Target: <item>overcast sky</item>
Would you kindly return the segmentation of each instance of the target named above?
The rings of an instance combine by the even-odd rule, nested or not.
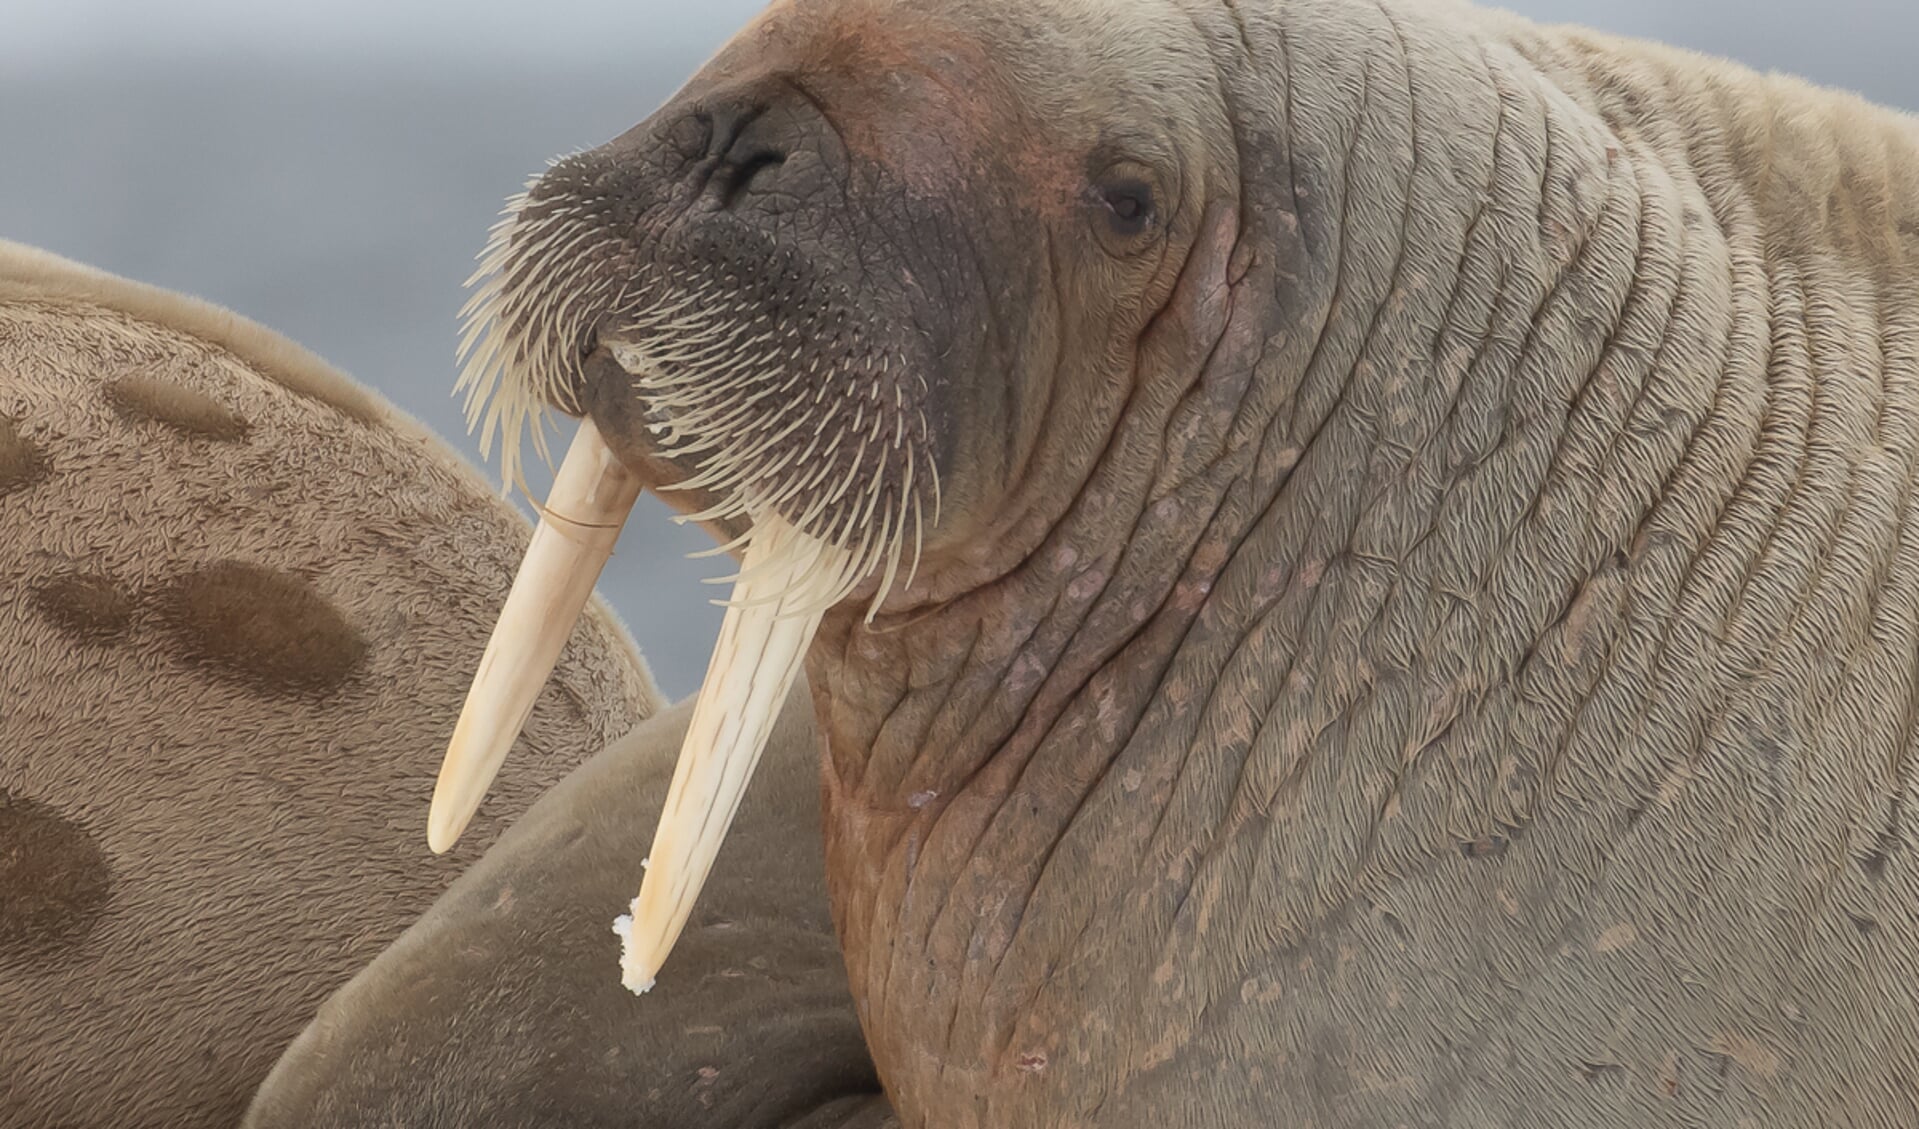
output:
[[[441,61],[512,58],[602,66],[705,54],[761,5],[756,0],[135,0],[0,0],[0,66],[17,73],[98,61],[180,60],[191,56],[327,57],[411,55]],[[1898,101],[1919,39],[1919,3],[1909,0],[1513,0],[1504,6],[1544,20],[1581,22],[1624,33],[1647,35],[1738,57],[1762,67],[1782,67]]]
[[[517,0],[17,0],[0,0],[0,64],[37,70],[93,60],[166,59],[208,55],[372,57],[409,54],[447,61],[471,57],[549,59],[588,58],[602,66],[623,56],[653,58],[707,50],[761,7],[761,0]]]

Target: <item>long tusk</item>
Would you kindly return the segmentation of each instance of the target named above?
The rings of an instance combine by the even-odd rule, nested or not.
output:
[[[622,917],[614,927],[623,937],[622,980],[635,993],[647,991],[683,929],[828,604],[847,575],[851,553],[803,533],[776,516],[764,516],[756,523],[673,776],[631,917]]]
[[[440,771],[429,814],[428,843],[436,854],[450,849],[465,828],[527,719],[586,603],[641,490],[640,481],[616,458],[590,419],[582,423],[558,471],[549,498],[472,683]]]

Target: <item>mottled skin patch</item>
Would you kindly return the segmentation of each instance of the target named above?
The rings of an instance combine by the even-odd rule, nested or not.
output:
[[[33,488],[0,495],[0,788],[90,832],[111,869],[112,899],[91,933],[23,965],[0,955],[0,1126],[13,1129],[235,1126],[254,1088],[322,999],[402,931],[548,785],[651,713],[659,698],[632,643],[598,602],[575,632],[515,756],[455,852],[432,856],[421,831],[440,752],[530,531],[527,521],[446,443],[281,336],[201,302],[111,277],[0,239],[0,415],[9,416],[0,462],[17,468],[24,436],[45,455],[31,457]],[[134,374],[170,382],[228,407],[250,425],[245,442],[220,442],[112,409],[106,386]],[[70,898],[90,888],[88,851],[59,860],[29,849],[24,859],[63,871],[30,888]],[[111,625],[120,602],[90,577],[117,580],[131,612],[123,640],[109,650],[70,629]],[[29,921],[9,900],[30,887],[0,870],[0,927]],[[277,615],[246,623],[247,596],[287,596]],[[219,622],[195,623],[194,596]],[[248,565],[186,575],[220,560]]]
[[[35,605],[59,628],[80,642],[90,643],[114,642],[124,637],[133,620],[134,602],[113,578],[94,574],[74,573],[51,578],[36,587],[33,594]]]
[[[113,883],[106,857],[91,833],[43,804],[0,789],[0,966],[48,967],[65,961],[92,930],[108,906]]]
[[[286,573],[236,560],[211,564],[176,579],[159,592],[155,601],[161,620],[183,653],[191,660],[269,693],[324,694],[339,689],[366,660],[370,647],[350,623],[309,582]]]
[[[234,410],[205,394],[159,378],[135,375],[123,378],[106,387],[104,393],[116,411],[124,418],[158,423],[188,436],[225,441],[239,441],[247,435],[250,424]]]
[[[0,496],[29,487],[41,480],[50,472],[49,464],[38,446],[21,434],[16,421],[0,415]]]

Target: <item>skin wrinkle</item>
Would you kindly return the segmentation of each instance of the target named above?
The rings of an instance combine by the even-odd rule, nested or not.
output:
[[[1159,840],[1159,832],[1165,818],[1165,808],[1161,808],[1155,821],[1142,841],[1148,848]],[[1182,753],[1180,763],[1174,768],[1173,777],[1175,781],[1184,771],[1184,760],[1191,756],[1195,746],[1189,743]],[[1199,705],[1199,712],[1204,715],[1211,706],[1211,693],[1217,693],[1219,686],[1216,681],[1207,692],[1207,700]],[[1211,365],[1216,353],[1207,353],[1207,365]],[[1254,623],[1247,631],[1257,630],[1257,615]],[[1246,637],[1242,636],[1242,648]],[[1080,930],[1084,934],[1084,924]],[[1217,510],[1214,515],[1217,516]]]
[[[1262,1094],[1338,1128],[1407,1121],[1734,1124],[1783,1102],[1782,1124],[1891,1107],[1905,1051],[1860,1049],[1911,1007],[1898,974],[1915,928],[1891,902],[1914,882],[1899,817],[1896,697],[1919,624],[1907,497],[1914,470],[1888,386],[1904,364],[1887,312],[1902,295],[1895,192],[1919,174],[1919,146],[1857,104],[1664,49],[1549,29],[1439,1],[1111,4],[1060,0],[972,17],[968,0],[923,20],[913,0],[798,0],[791,12],[851,10],[887,29],[874,68],[901,51],[967,80],[882,112],[867,147],[920,161],[916,192],[938,190],[912,115],[970,97],[984,148],[956,165],[955,234],[931,213],[862,246],[857,286],[878,285],[890,255],[958,262],[994,300],[957,310],[933,362],[954,395],[931,407],[964,470],[922,578],[868,631],[831,614],[809,659],[824,736],[828,867],[853,990],[880,1072],[906,1124],[1072,1121],[1254,1120]],[[1098,144],[1163,111],[1181,174],[1164,247],[1124,256],[1077,213],[1008,210],[1006,200],[1085,199],[1081,167]],[[831,243],[887,204],[854,199],[780,230]],[[1856,1097],[1813,1096],[1804,1062],[1865,1066]],[[1231,200],[1217,266],[1198,267],[1199,209]],[[996,58],[996,77],[1038,107],[1026,118],[993,105]],[[809,24],[794,14],[777,49],[804,55]],[[1852,838],[1881,855],[1846,868]]]
[[[1777,563],[1773,545],[1789,517],[1795,517],[1804,493],[1812,432],[1818,427],[1819,403],[1814,386],[1784,385],[1783,392],[1794,396],[1790,401],[1773,391],[1782,388],[1781,376],[1806,370],[1810,361],[1805,334],[1804,291],[1796,278],[1781,279],[1790,267],[1769,271],[1773,294],[1774,324],[1767,370],[1769,403],[1768,418],[1780,420],[1778,460],[1757,460],[1768,471],[1779,468],[1776,475],[1756,470],[1746,479],[1756,485],[1761,478],[1777,479],[1785,494],[1774,503],[1769,499],[1754,499],[1753,508],[1763,522],[1756,551],[1748,557],[1729,594],[1729,606],[1734,609],[1720,629],[1722,646],[1730,643],[1741,627],[1741,612],[1754,579],[1769,564]],[[1755,647],[1760,640],[1748,638],[1740,642]],[[1788,353],[1783,362],[1778,357],[1782,351]]]
[[[1646,526],[1671,521],[1669,501],[1688,496],[1675,485],[1688,470],[1705,473],[1700,464],[1711,454],[1710,445],[1704,441],[1714,423],[1728,427],[1726,400],[1739,386],[1732,373],[1727,373],[1716,388],[1713,404],[1694,431],[1686,447],[1687,454],[1674,468],[1660,492],[1659,503],[1651,507],[1634,542],[1653,533]],[[1688,558],[1674,591],[1678,600],[1698,590],[1697,579],[1714,547],[1717,532],[1725,528],[1723,517],[1730,502],[1730,498],[1714,501],[1714,514],[1704,519],[1708,524],[1707,536],[1699,551]],[[1660,668],[1670,653],[1673,632],[1682,619],[1676,615],[1665,623],[1650,661],[1654,669]],[[1629,739],[1636,744],[1643,742],[1645,718],[1641,717]],[[1756,426],[1753,441],[1738,443],[1739,448],[1750,450],[1756,439]],[[1667,678],[1676,676],[1670,671],[1658,671],[1657,676]],[[1712,617],[1702,613],[1699,618],[1711,623]],[[1733,493],[1733,483],[1728,483],[1727,494]],[[1753,414],[1763,410],[1755,404]],[[1684,614],[1683,605],[1675,610]]]
[[[1695,600],[1710,599],[1709,594],[1698,590],[1713,581],[1707,571],[1714,557],[1740,553],[1740,548],[1728,545],[1726,538],[1734,533],[1741,500],[1750,496],[1753,480],[1750,467],[1765,455],[1765,419],[1771,417],[1773,400],[1770,383],[1762,381],[1765,386],[1760,420],[1754,431],[1747,468],[1734,483],[1734,489],[1712,525],[1709,539],[1688,569],[1680,589],[1681,600],[1691,593]],[[1695,622],[1714,623],[1722,619],[1718,606],[1703,609],[1697,620],[1673,618],[1667,622],[1653,660],[1656,667],[1663,668],[1672,655],[1677,629]],[[1699,744],[1696,739],[1684,764],[1696,767]],[[1638,746],[1643,740],[1643,731],[1635,730],[1633,743]],[[1664,677],[1678,677],[1677,672],[1661,669]],[[1764,509],[1755,502],[1743,508],[1749,510]],[[1694,641],[1704,646],[1709,640],[1703,635]],[[1714,647],[1715,658],[1720,648]]]
[[[1901,800],[1913,791],[1914,746],[1919,744],[1919,666],[1909,670],[1906,677],[1906,691],[1900,730],[1903,738],[1896,745],[1890,776],[1896,783],[1885,828],[1866,853],[1862,862],[1877,858],[1883,859],[1890,849],[1887,842],[1900,826]],[[1894,545],[1911,545],[1919,555],[1919,533],[1915,533],[1913,497],[1919,486],[1919,457],[1915,457],[1909,466],[1901,510],[1902,518],[1894,537]],[[1882,577],[1874,588],[1875,596],[1886,589]],[[1878,622],[1879,607],[1876,600],[1872,623]],[[1907,620],[1915,618],[1909,610]]]
[[[1673,463],[1654,492],[1654,502],[1673,496],[1683,475],[1696,468],[1696,460],[1691,453],[1698,447],[1702,436],[1715,417],[1710,409],[1699,414],[1689,428],[1682,450],[1688,453]],[[1674,325],[1685,324],[1679,313],[1679,304],[1687,297],[1684,283],[1688,274],[1690,244],[1686,237],[1687,227],[1682,222],[1675,240],[1680,246],[1672,302],[1667,321]],[[1661,505],[1647,506],[1628,543],[1636,555],[1652,534],[1650,527],[1663,513]],[[1674,365],[1675,337],[1666,334],[1655,351],[1652,363],[1654,372]],[[1645,403],[1645,391],[1653,386],[1649,380],[1642,388],[1641,396],[1635,407]],[[1724,393],[1724,378],[1715,393],[1715,401]]]
[[[1331,226],[1334,232],[1343,232],[1349,228],[1347,202],[1354,196],[1350,176],[1354,152],[1363,123],[1367,121],[1371,94],[1370,69],[1361,72],[1360,102],[1351,134],[1345,140],[1345,154],[1339,165],[1341,189],[1337,197],[1337,218]],[[1323,355],[1320,350],[1326,343],[1334,312],[1340,311],[1347,298],[1347,243],[1342,238],[1334,250],[1335,282],[1326,323],[1317,337],[1315,351],[1307,360],[1302,386],[1312,383],[1315,375],[1320,372]],[[1333,403],[1318,419],[1318,426],[1323,427],[1345,404],[1345,398],[1350,389],[1350,379],[1337,382]],[[1293,399],[1293,418],[1289,423],[1289,431],[1297,432],[1299,407],[1311,401],[1303,394]],[[1309,449],[1317,435],[1317,426],[1313,436],[1299,446]]]
[[[1070,707],[1070,700],[1061,700],[1058,705],[1035,724],[1035,715],[1029,707],[1022,729],[1031,729],[1035,734],[1030,740],[1020,741],[1020,732],[1016,730],[1011,740],[1001,746],[1001,757],[1006,756],[1006,750],[1012,748],[1038,749],[1057,731]],[[972,848],[962,853],[963,858],[976,859],[978,846],[992,830],[993,824],[1005,814],[1006,804],[1022,794],[1026,771],[1031,765],[1030,753],[1010,766],[1011,779],[1002,787],[994,790],[1003,792],[999,806],[994,809],[993,818],[986,821],[975,835]],[[1110,656],[1123,652],[1144,624],[1135,628],[1133,632],[1109,644],[1103,654]],[[1070,686],[1078,685],[1080,680],[1060,675],[1061,667],[1055,667],[1054,676],[1047,681]],[[982,919],[975,918],[973,932],[965,948],[971,952],[979,938],[979,930]],[[930,931],[937,931],[941,921],[952,904],[950,899],[943,902],[938,916],[933,923]],[[1089,605],[1085,619],[1090,620],[1096,617],[1102,606],[1095,602]],[[1049,852],[1040,857],[1034,882],[1043,874]],[[1014,917],[1012,928],[1014,935],[1009,941],[1016,940],[1018,918]],[[1105,592],[1105,582],[1093,595],[1094,601]],[[1119,571],[1119,564],[1107,572],[1107,581]],[[999,900],[1001,907],[1006,904],[1005,890],[1001,890]],[[1042,684],[1039,697],[1046,698],[1045,684]],[[993,971],[989,969],[986,975],[990,983]],[[1006,949],[998,955],[1003,958]]]
[[[1421,168],[1420,129],[1417,92],[1403,34],[1382,7],[1382,15],[1391,27],[1399,44],[1401,60],[1406,72],[1408,105],[1411,111],[1408,122],[1412,158],[1408,166],[1400,224],[1399,255],[1394,264],[1389,292],[1398,293],[1405,273],[1405,251],[1412,240],[1411,219],[1414,210],[1415,188]],[[1369,563],[1377,563],[1387,568],[1386,588],[1371,620],[1361,631],[1370,631],[1384,614],[1398,588],[1401,577],[1393,562],[1378,558],[1368,558]],[[1360,506],[1362,513],[1372,510],[1388,492],[1399,484],[1388,476],[1375,474],[1381,481],[1377,492]],[[1412,470],[1418,451],[1408,448],[1397,451],[1401,480]],[[1377,334],[1379,318],[1385,307],[1381,305],[1368,332],[1369,338]],[[1382,451],[1389,449],[1389,441],[1379,445]]]
[[[945,920],[951,901],[951,885],[941,889],[938,903],[929,920],[925,934],[920,939],[921,944],[926,944]],[[956,788],[950,790],[957,793],[975,789],[979,774],[987,769],[983,763]],[[949,804],[941,804],[933,813],[931,824],[927,828],[928,838],[937,831],[940,817],[951,809]],[[969,857],[976,849],[988,826],[990,819],[973,833],[971,846],[961,853],[962,857]],[[996,814],[1011,796],[1015,788],[1009,786],[1003,789],[994,789],[1004,793],[993,810]],[[1057,611],[1057,604],[1046,613],[1049,619]],[[889,848],[889,854],[897,853],[898,847]],[[1043,693],[1043,684],[1035,693]],[[1040,629],[1036,624],[1034,634]],[[1030,641],[1032,633],[1025,638]],[[1022,643],[1021,652],[1025,649]]]
[[[1541,477],[1539,488],[1534,493],[1519,521],[1506,528],[1492,558],[1505,560],[1514,538],[1526,525],[1538,517],[1539,504],[1554,483],[1552,472],[1558,465],[1556,453],[1563,448],[1555,448],[1552,462]],[[1522,358],[1533,353],[1538,327],[1545,316],[1545,311],[1556,303],[1563,293],[1566,283],[1577,276],[1570,270],[1556,279],[1551,290],[1546,293],[1529,323],[1534,328],[1522,350]],[[1579,407],[1579,398],[1590,384],[1586,381],[1582,381],[1568,411],[1568,426],[1572,423]],[[1475,597],[1485,594],[1488,577],[1482,577]],[[1563,598],[1569,607],[1575,593],[1568,591]],[[1583,253],[1588,255],[1592,248],[1588,241]],[[1428,648],[1422,647],[1420,651],[1425,652]],[[1573,266],[1580,265],[1576,261]]]
[[[1024,707],[1024,712],[1030,719],[1032,712],[1032,707],[1030,703]],[[1048,721],[1047,725],[1048,729],[1040,732],[1040,739],[1044,739],[1045,732],[1050,730],[1050,726],[1055,722]],[[1118,566],[1093,566],[1096,567],[1108,567],[1109,573]],[[1044,686],[1043,684],[1038,692],[1042,694],[1044,693]],[[1089,616],[1097,609],[1089,609]],[[967,740],[965,744],[973,744],[972,740]],[[1070,683],[1071,679],[1064,679],[1063,681]],[[1137,525],[1135,524],[1132,528],[1137,531]],[[1118,645],[1123,645],[1123,641]],[[1081,575],[1085,575],[1083,572]]]
[[[1351,169],[1354,163],[1353,159],[1358,141],[1359,132],[1357,128],[1346,144],[1347,161],[1342,166],[1342,175],[1346,188],[1341,197],[1340,228],[1346,227],[1347,216],[1343,201],[1352,195]],[[1368,66],[1362,73],[1363,80],[1359,117],[1362,122],[1371,119],[1372,93],[1371,70]],[[1339,398],[1320,424],[1322,429],[1336,417],[1342,409],[1348,406],[1347,394],[1353,386],[1349,383],[1342,390]],[[1400,242],[1400,251],[1392,269],[1392,280],[1386,287],[1388,294],[1395,290],[1403,268],[1405,243],[1403,238]],[[1375,307],[1372,321],[1363,335],[1366,340],[1376,339],[1378,330],[1378,320],[1385,308],[1383,304]],[[1408,186],[1405,192],[1405,203],[1401,210],[1402,228],[1411,209],[1410,178],[1416,174],[1416,170],[1409,170]],[[1314,449],[1319,432],[1316,430],[1313,436],[1301,445],[1308,453]],[[1283,684],[1293,671],[1289,665],[1275,683]],[[1341,282],[1337,293],[1344,294],[1343,255],[1341,261]],[[1318,361],[1320,355],[1316,352],[1309,368]],[[1350,532],[1346,540],[1350,546]],[[1298,652],[1294,652],[1294,658],[1298,658]],[[1336,296],[1335,305],[1340,301]]]
[[[1043,848],[1035,869],[1032,886],[1035,890],[1045,881],[1059,843],[1057,837]],[[1020,928],[1024,923],[1024,916],[1015,919],[1007,946],[998,956],[989,973],[989,981],[997,977],[1004,958],[1017,944],[1020,938]],[[1089,790],[1100,786],[1112,771],[1112,761],[1108,762],[1096,769],[1083,790]],[[1198,617],[1196,608],[1195,613],[1178,629],[1179,637],[1182,642],[1186,634],[1190,632]],[[999,1046],[998,1050],[1001,1055],[1010,1054],[1012,1033],[1009,1025],[1007,1041]],[[1042,742],[1054,734],[1060,723],[1060,719],[1055,719],[1053,724],[1041,738]],[[1209,528],[1219,512],[1217,508],[1208,514],[1206,521]],[[1137,633],[1129,638],[1118,650],[1122,651],[1137,637]],[[1021,767],[1022,781],[1025,771],[1030,765],[1030,761]],[[1163,678],[1152,683],[1156,690],[1163,682]],[[1137,731],[1135,727],[1126,731],[1130,734]],[[1222,498],[1219,506],[1224,507],[1226,501]],[[1085,927],[1083,922],[1080,931],[1083,935]],[[1146,630],[1143,624],[1140,631]],[[1042,986],[1046,978],[1042,977]]]
[[[1629,352],[1644,365],[1636,364],[1626,377],[1633,385],[1630,402],[1623,405],[1621,424],[1603,436],[1604,448],[1595,460],[1593,474],[1601,484],[1616,480],[1615,469],[1626,456],[1623,447],[1635,432],[1633,421],[1641,416],[1667,346],[1658,329],[1671,322],[1682,292],[1676,270],[1661,288],[1663,296],[1650,299],[1658,304],[1647,317],[1638,316],[1645,304],[1649,279],[1655,266],[1650,257],[1665,254],[1666,240],[1659,236],[1681,233],[1656,226],[1664,214],[1645,187],[1642,166],[1635,160],[1624,158],[1637,213],[1634,237],[1632,278],[1625,301],[1606,340],[1598,368],[1609,369],[1622,353]],[[1653,338],[1649,345],[1624,343],[1621,338],[1642,321]],[[1637,527],[1627,536],[1628,547],[1640,535]],[[1588,515],[1588,533],[1597,517]],[[1667,262],[1662,258],[1657,265],[1663,268]]]
[[[1100,776],[1103,780],[1111,770],[1111,766],[1107,766]],[[1084,929],[1080,929],[1080,935],[1084,935]],[[1182,632],[1182,636],[1184,636],[1184,632]],[[1044,987],[1044,983],[1042,983],[1042,987]],[[1208,354],[1211,355],[1211,353]]]
[[[1828,578],[1832,567],[1838,565],[1836,537],[1822,538],[1823,547],[1816,547],[1811,576],[1795,598],[1794,613],[1773,639],[1760,674],[1773,674],[1779,670],[1778,659],[1789,635],[1812,610],[1816,586],[1814,582]],[[1837,708],[1839,700],[1836,687],[1822,686],[1810,723],[1815,732],[1827,732],[1832,714]],[[1834,520],[1835,526],[1844,528],[1857,510],[1861,481],[1856,464],[1847,475],[1846,496],[1841,510]],[[1823,906],[1832,894],[1835,883],[1844,870],[1845,852],[1836,853],[1816,893],[1814,911]],[[1818,624],[1816,655],[1825,656],[1839,635],[1837,623]],[[1806,937],[1813,925],[1815,914],[1809,914],[1799,936]],[[1816,391],[1812,415],[1814,422],[1807,431],[1815,431],[1818,419]],[[1856,656],[1863,639],[1849,649],[1848,659]],[[1745,696],[1749,702],[1758,696],[1749,690]],[[1907,480],[1911,480],[1911,465],[1908,461]],[[1812,446],[1809,436],[1807,447]],[[1772,543],[1768,543],[1769,556]]]
[[[974,783],[974,776],[970,775],[961,781],[959,788],[945,788],[931,805],[924,836],[929,838],[938,830],[941,817],[950,809],[950,795],[964,791]],[[929,726],[936,725],[960,685],[958,677],[946,680],[944,694],[933,712]],[[940,891],[940,904],[935,909],[926,933],[917,939],[924,946],[944,916],[949,888]],[[888,850],[888,858],[898,858],[910,842],[917,845],[918,839],[915,829],[907,829]],[[1033,628],[1023,639],[1015,655],[1023,654],[1026,644],[1056,612],[1056,603],[1041,616],[1035,619]],[[963,670],[973,665],[972,657],[976,651],[983,631],[976,626],[966,656],[958,666]],[[877,997],[883,1004],[886,1000],[895,963],[890,958]],[[889,938],[889,953],[897,953]],[[922,742],[917,748],[931,748],[930,744]],[[976,716],[969,725],[979,724]],[[980,770],[976,765],[974,774]]]
[[[1604,369],[1617,356],[1620,334],[1633,319],[1634,309],[1644,297],[1643,282],[1647,275],[1645,253],[1660,242],[1642,237],[1635,242],[1635,254],[1628,292],[1615,319],[1596,369]],[[1563,726],[1546,745],[1550,748],[1563,748],[1589,709],[1602,679],[1613,668],[1621,638],[1617,632],[1609,634],[1605,642],[1605,652],[1593,676],[1579,693],[1576,705],[1568,714]],[[1553,794],[1564,757],[1552,757],[1543,764],[1539,787],[1534,790],[1530,801],[1536,810],[1540,797]],[[1523,679],[1533,672],[1534,664],[1544,657],[1536,643],[1528,649],[1525,661],[1516,672],[1516,677]],[[1653,374],[1649,369],[1638,380],[1633,402],[1626,410],[1630,414],[1643,402]],[[1590,380],[1583,385],[1574,405],[1575,412],[1586,405],[1594,384]],[[1617,453],[1617,439],[1624,429],[1614,429],[1603,458],[1610,459]],[[1648,209],[1640,207],[1638,231],[1643,232],[1650,213]],[[1564,615],[1541,636],[1542,640],[1551,635],[1565,620]],[[1678,290],[1674,287],[1663,308],[1668,312]],[[1588,515],[1587,533],[1590,537],[1593,517]],[[1594,481],[1604,481],[1606,476],[1594,474]]]
[[[1265,624],[1264,612],[1252,615],[1233,652],[1235,655],[1244,652],[1247,640]],[[1146,836],[1146,843],[1158,843],[1166,809],[1162,809],[1160,816]],[[1191,755],[1195,746],[1189,742],[1182,754],[1180,763],[1172,774],[1175,779],[1184,773],[1186,761]],[[1217,693],[1223,683],[1216,681],[1211,683],[1207,699],[1201,704],[1200,711],[1203,716],[1208,711],[1213,694]],[[1212,362],[1212,354],[1208,354],[1208,363]],[[1274,601],[1278,600],[1280,594],[1275,594]],[[1297,578],[1297,569],[1291,574]],[[1273,504],[1277,504],[1277,495]]]

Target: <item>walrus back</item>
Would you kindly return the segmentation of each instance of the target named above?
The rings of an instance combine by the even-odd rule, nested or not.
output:
[[[0,674],[0,1125],[29,1127],[233,1125],[278,1053],[325,996],[388,943],[539,793],[657,708],[659,694],[621,625],[600,605],[582,622],[509,767],[463,848],[441,859],[427,852],[423,824],[438,759],[528,531],[526,523],[442,443],[294,344],[208,305],[99,274],[16,245],[0,244],[0,587],[7,591]]]

